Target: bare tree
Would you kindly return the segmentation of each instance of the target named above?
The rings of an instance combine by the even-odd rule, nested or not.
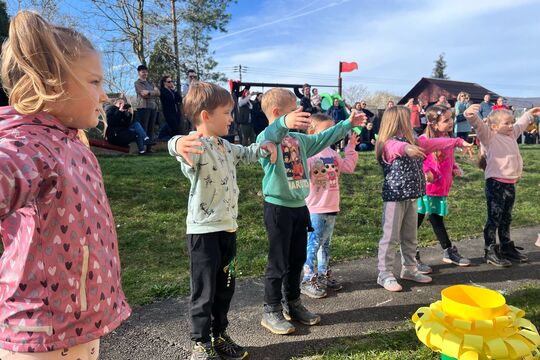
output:
[[[364,99],[370,95],[369,91],[368,91],[367,87],[363,86],[364,85],[354,84],[356,85],[351,85],[345,88],[343,92],[343,97],[347,103],[348,104],[352,106],[355,102],[360,101]]]
[[[386,90],[377,91],[370,95],[365,98],[367,103],[370,108],[384,109],[389,101],[394,101],[395,104],[400,98],[400,97]]]
[[[24,9],[29,9],[34,11],[41,15],[45,20],[56,25],[59,25],[72,28],[76,28],[78,23],[77,17],[73,15],[65,13],[60,10],[60,6],[63,1],[61,0],[18,0],[18,11]]]

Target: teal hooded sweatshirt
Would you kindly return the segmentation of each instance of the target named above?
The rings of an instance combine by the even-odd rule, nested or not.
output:
[[[269,158],[259,159],[265,173],[263,179],[262,185],[265,201],[277,205],[295,208],[305,206],[305,199],[309,193],[309,177],[307,159],[319,153],[324,149],[342,139],[352,127],[349,119],[340,122],[325,131],[312,135],[289,131],[284,122],[284,115],[269,125],[257,138],[257,142],[270,141],[276,144],[278,157],[276,163],[272,165]]]

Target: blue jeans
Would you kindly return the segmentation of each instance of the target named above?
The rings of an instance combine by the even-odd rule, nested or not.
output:
[[[319,274],[323,274],[327,272],[328,268],[328,261],[330,253],[330,244],[336,219],[336,215],[324,214],[310,214],[313,230],[308,236],[306,261],[304,265],[304,281],[310,280],[315,273],[315,256],[317,256],[317,265]]]
[[[145,150],[144,145],[144,140],[148,137],[146,133],[139,122],[135,121],[130,125],[129,129],[135,132],[137,136],[136,141],[139,152],[141,152]]]

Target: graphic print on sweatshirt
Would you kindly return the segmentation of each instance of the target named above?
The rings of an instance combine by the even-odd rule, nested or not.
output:
[[[296,138],[287,135],[280,144],[283,156],[284,165],[287,177],[289,188],[292,189],[304,188],[309,187],[309,182],[302,161],[302,156],[300,147]]]
[[[338,163],[334,157],[318,157],[313,164],[311,170],[311,178],[315,186],[315,192],[330,190],[336,190],[338,187]]]

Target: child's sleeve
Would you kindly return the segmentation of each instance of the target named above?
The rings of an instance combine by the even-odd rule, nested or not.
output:
[[[383,153],[382,158],[384,162],[390,164],[397,158],[405,155],[405,149],[408,144],[402,141],[391,139],[384,144],[383,149]]]
[[[344,138],[347,133],[352,127],[350,120],[345,120],[340,122],[328,129],[324,131],[317,134],[311,135],[306,135],[302,136],[305,145],[306,151],[306,156],[309,157],[316,155],[327,147],[331,145]]]
[[[287,135],[289,131],[285,124],[284,120],[285,116],[283,116],[275,120],[272,124],[271,124],[262,132],[257,136],[257,142],[260,143],[266,140],[272,142],[276,143],[280,143]]]
[[[426,153],[430,153],[435,151],[444,150],[450,148],[462,146],[464,140],[460,138],[446,138],[448,137],[435,138],[419,137],[418,139],[419,145]]]
[[[340,172],[343,173],[349,174],[353,173],[356,167],[358,160],[359,156],[354,147],[349,144],[345,149],[345,157],[341,158],[338,154],[338,167]]]
[[[32,202],[34,198],[38,196],[40,189],[40,185],[44,186],[43,176],[33,157],[34,155],[24,151],[23,148],[28,146],[19,146],[19,140],[7,140],[0,143],[0,221],[12,213]]]
[[[534,118],[530,113],[526,112],[516,121],[516,122],[513,126],[513,132],[514,136],[516,139],[526,130],[529,125],[534,119]]]
[[[482,121],[478,115],[479,114],[474,114],[474,115],[470,117],[466,117],[466,118],[470,125],[474,128],[477,135],[479,141],[484,144],[488,144],[491,138],[492,133],[490,129],[488,124],[486,122]]]
[[[235,144],[229,144],[231,148],[234,159],[235,166],[240,162],[244,163],[244,164],[256,162],[260,158],[267,157],[270,153],[260,147],[264,142],[262,143],[254,143],[248,146],[237,145]]]
[[[177,141],[178,141],[184,136],[180,135],[176,135],[178,136],[173,136],[168,142],[168,146],[169,154],[174,157],[180,162],[184,165],[188,167],[191,167],[184,157],[181,155],[176,151],[176,147]],[[193,165],[193,167],[200,162],[201,158],[201,154],[192,153],[188,153],[191,161]],[[203,148],[201,147],[195,147],[201,149]]]

